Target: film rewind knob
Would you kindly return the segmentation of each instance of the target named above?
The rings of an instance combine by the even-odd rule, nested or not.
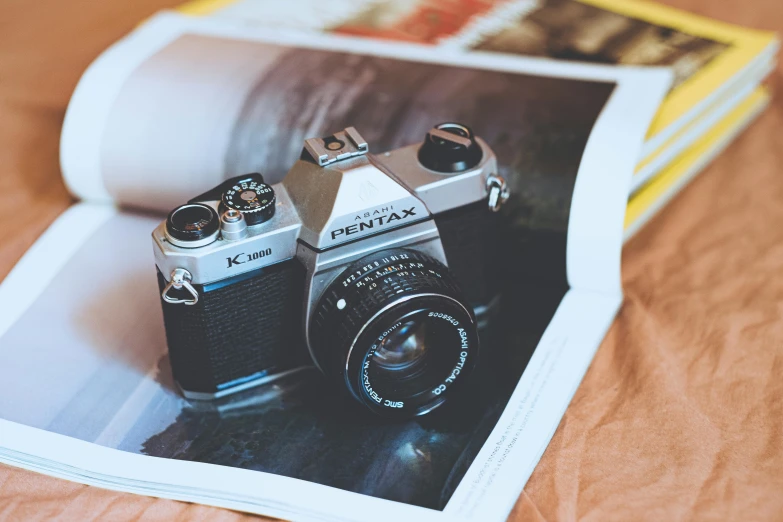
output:
[[[472,131],[469,127],[456,123],[441,123],[428,131],[424,141],[418,152],[418,160],[424,167],[442,174],[450,174],[463,172],[472,168],[479,164],[483,156],[482,149],[476,141]]]

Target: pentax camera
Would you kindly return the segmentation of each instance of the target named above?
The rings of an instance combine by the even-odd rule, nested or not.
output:
[[[174,209],[152,233],[170,360],[175,381],[188,399],[211,399],[251,387],[302,367],[315,365],[331,383],[374,412],[384,414],[423,415],[442,404],[466,383],[480,356],[477,320],[493,303],[499,294],[493,246],[499,241],[496,212],[509,196],[505,180],[498,175],[494,152],[465,125],[445,122],[429,130],[423,142],[373,156],[366,142],[353,126],[324,138],[306,139],[301,155],[280,184],[268,185],[259,173],[236,177]]]

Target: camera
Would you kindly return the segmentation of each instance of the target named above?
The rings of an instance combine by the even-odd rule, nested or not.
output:
[[[315,365],[330,382],[373,412],[386,415],[422,415],[445,403],[467,381],[479,358],[478,318],[497,301],[500,286],[494,249],[498,242],[497,211],[509,196],[505,180],[498,175],[495,154],[467,125],[445,122],[428,131],[423,142],[378,154],[370,154],[368,144],[352,126],[325,138],[306,139],[300,157],[281,182],[270,186],[258,172],[233,178],[174,209],[152,233],[170,361],[175,380],[187,399],[212,399],[260,384],[302,367]]]

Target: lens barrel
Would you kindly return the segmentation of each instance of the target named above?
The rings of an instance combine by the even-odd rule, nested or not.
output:
[[[355,262],[332,282],[315,308],[310,324],[309,339],[313,354],[322,370],[333,380],[350,391],[353,396],[372,411],[379,414],[412,416],[424,414],[444,403],[458,388],[462,387],[476,364],[479,349],[475,318],[447,267],[430,256],[409,249],[392,249],[374,253]]]

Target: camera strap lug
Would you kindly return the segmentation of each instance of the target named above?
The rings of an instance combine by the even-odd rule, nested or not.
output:
[[[188,271],[182,268],[175,268],[170,275],[170,281],[163,290],[161,295],[165,302],[175,304],[195,305],[198,301],[199,297],[197,292],[191,284],[192,276]],[[174,298],[167,295],[172,288],[179,290],[184,288],[191,294],[192,298],[190,299],[184,299]]]
[[[488,204],[489,210],[493,212],[499,211],[502,205],[509,199],[510,191],[506,181],[501,175],[493,174],[487,178],[487,189],[489,193]]]

